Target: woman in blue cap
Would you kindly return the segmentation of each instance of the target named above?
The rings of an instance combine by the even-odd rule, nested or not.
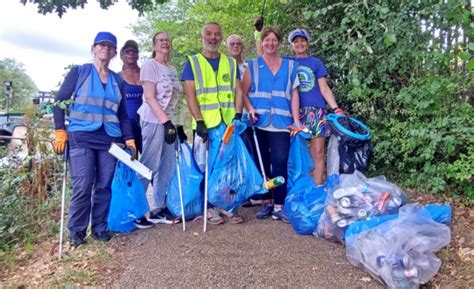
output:
[[[58,106],[54,107],[55,138],[54,149],[57,154],[63,154],[67,149],[69,153],[69,161],[72,183],[72,194],[68,217],[68,228],[70,232],[70,242],[72,246],[78,246],[84,244],[88,226],[91,222],[92,236],[97,240],[107,242],[112,238],[107,230],[107,220],[111,197],[111,185],[114,174],[116,159],[107,152],[112,142],[119,143],[125,142],[126,146],[132,151],[132,159],[136,157],[136,148],[123,99],[123,79],[108,68],[109,63],[117,54],[117,41],[115,36],[108,32],[100,32],[96,35],[91,49],[93,54],[93,62],[73,67],[66,77],[55,98],[56,102],[66,101],[72,99],[74,103],[70,104],[69,125],[65,127],[65,110]]]
[[[300,104],[299,114],[301,123],[311,131],[313,135],[310,144],[311,155],[315,166],[313,173],[313,178],[317,185],[322,185],[325,168],[324,161],[325,139],[331,134],[326,123],[327,103],[335,114],[340,114],[344,113],[338,106],[334,96],[326,81],[327,71],[323,63],[320,59],[308,54],[309,42],[311,37],[308,31],[304,29],[296,29],[289,34],[288,40],[295,55],[292,59],[298,63],[298,69],[297,71],[300,84],[298,88]]]

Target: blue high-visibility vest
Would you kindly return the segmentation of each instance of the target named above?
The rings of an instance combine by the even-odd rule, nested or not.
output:
[[[291,60],[283,58],[280,68],[275,75],[271,71],[264,61],[262,57],[248,60],[248,65],[251,76],[252,83],[249,91],[248,96],[257,114],[259,114],[259,118],[255,125],[261,127],[272,125],[277,128],[286,128],[293,123],[293,119],[291,111],[291,97],[293,89],[293,85],[297,75],[296,70],[297,66],[295,62]]]
[[[122,98],[119,86],[120,77],[114,72],[110,71],[105,88],[96,69],[90,63],[79,67],[78,68],[79,77],[77,86],[73,96],[74,102],[70,107],[71,109],[69,117],[69,122],[68,131],[72,132],[77,131],[96,131],[103,125],[107,134],[112,137],[121,137],[122,134],[118,117],[118,108]]]

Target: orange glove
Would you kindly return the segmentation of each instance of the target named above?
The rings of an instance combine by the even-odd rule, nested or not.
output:
[[[126,147],[131,150],[132,156],[131,154],[131,159],[132,161],[136,159],[137,157],[137,150],[136,146],[135,141],[134,139],[130,139],[125,141]]]
[[[56,154],[60,155],[64,154],[66,143],[68,139],[68,137],[67,132],[63,129],[58,129],[56,130],[55,131],[55,140],[53,146],[53,148]]]

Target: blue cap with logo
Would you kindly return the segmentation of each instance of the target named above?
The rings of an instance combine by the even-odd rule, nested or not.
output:
[[[96,36],[94,40],[94,45],[95,45],[102,42],[107,42],[111,43],[114,47],[117,47],[117,39],[112,33],[108,32],[99,32]]]
[[[291,43],[293,42],[296,37],[301,37],[305,38],[308,42],[311,40],[311,37],[309,33],[306,29],[296,29],[291,32],[290,33],[288,37],[288,42]]]

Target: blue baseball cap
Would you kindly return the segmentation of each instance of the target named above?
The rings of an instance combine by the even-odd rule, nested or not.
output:
[[[95,45],[102,42],[107,42],[111,43],[114,47],[117,47],[117,39],[112,33],[108,32],[99,32],[96,36],[94,40],[94,45]]]
[[[288,42],[291,44],[294,40],[297,37],[301,37],[305,38],[308,42],[311,40],[311,37],[309,33],[306,29],[296,29],[291,32],[290,33],[288,37]]]

